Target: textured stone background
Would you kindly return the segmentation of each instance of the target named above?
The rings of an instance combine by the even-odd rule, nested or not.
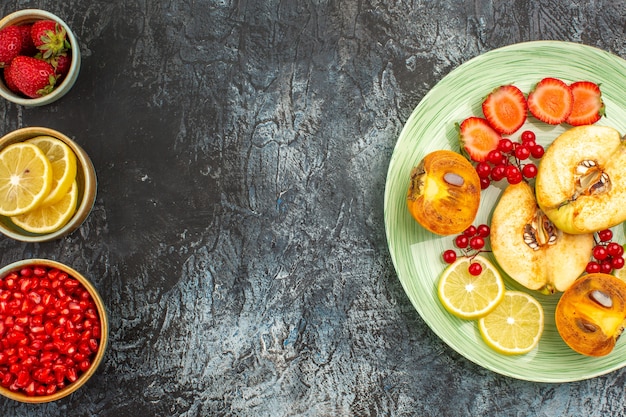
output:
[[[0,239],[0,264],[34,256],[61,260],[92,277],[110,311],[110,346],[104,362],[89,384],[70,397],[45,405],[24,405],[0,398],[0,416],[453,416],[595,416],[624,415],[626,371],[571,384],[536,384],[503,377],[472,364],[441,342],[415,312],[399,284],[387,250],[383,218],[383,197],[387,166],[402,126],[423,95],[451,70],[474,56],[511,43],[542,39],[568,40],[596,46],[626,58],[626,4],[621,0],[329,1],[189,0],[3,0],[0,10],[3,15],[21,8],[43,8],[61,16],[75,30],[83,55],[81,74],[73,90],[58,103],[42,108],[26,109],[0,101],[1,134],[26,126],[48,126],[75,138],[91,155],[99,178],[98,198],[91,216],[78,232],[60,241],[34,245]]]

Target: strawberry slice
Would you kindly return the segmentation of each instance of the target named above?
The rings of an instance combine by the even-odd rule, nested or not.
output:
[[[495,131],[486,119],[472,116],[464,120],[459,126],[459,138],[462,148],[471,160],[478,162],[485,161],[489,152],[497,148],[502,135]]]
[[[573,126],[592,124],[598,121],[605,113],[605,106],[601,96],[601,92],[598,85],[589,81],[579,81],[571,84],[570,88],[573,94],[573,108],[571,113],[566,120],[567,123]]]
[[[519,129],[524,123],[527,117],[528,108],[525,96],[520,89],[513,85],[504,85],[497,88],[487,96],[482,105],[482,110],[485,117],[489,123],[498,133],[508,135],[513,133]]]
[[[572,91],[569,86],[559,79],[548,77],[541,80],[529,94],[527,99],[528,107],[532,115],[539,120],[552,125],[556,125],[565,121],[572,111],[573,103],[573,96]]]

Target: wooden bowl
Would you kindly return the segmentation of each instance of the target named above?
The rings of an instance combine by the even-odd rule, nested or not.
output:
[[[105,306],[98,292],[91,282],[84,276],[72,268],[66,265],[56,261],[45,259],[27,259],[10,264],[0,269],[0,280],[4,280],[8,274],[19,271],[26,267],[43,266],[50,269],[55,268],[78,280],[89,293],[95,304],[98,312],[101,330],[101,334],[98,349],[95,353],[90,367],[79,376],[77,380],[67,385],[63,388],[50,395],[30,396],[25,393],[21,392],[12,391],[4,386],[0,385],[0,394],[17,401],[28,403],[43,403],[57,400],[69,395],[83,386],[96,371],[104,356],[108,341],[108,319]]]
[[[51,136],[63,141],[74,151],[77,161],[77,172],[76,176],[79,194],[76,212],[66,225],[54,232],[46,234],[36,234],[25,231],[13,223],[10,218],[0,215],[0,232],[8,237],[25,242],[43,242],[61,238],[75,231],[84,221],[90,213],[96,198],[97,180],[94,167],[87,153],[74,141],[65,135],[55,130],[43,127],[29,127],[12,131],[0,139],[0,151],[12,143],[21,142],[42,135]]]
[[[67,38],[71,46],[72,59],[69,71],[62,81],[54,89],[51,93],[41,97],[35,98],[30,98],[17,94],[9,89],[4,82],[4,78],[0,77],[0,96],[14,103],[27,107],[32,107],[46,105],[58,100],[66,94],[74,85],[78,77],[81,64],[81,55],[77,39],[68,25],[59,17],[47,11],[36,9],[25,9],[17,11],[6,16],[0,20],[0,29],[7,26],[31,23],[38,20],[54,20],[63,26],[67,33]]]

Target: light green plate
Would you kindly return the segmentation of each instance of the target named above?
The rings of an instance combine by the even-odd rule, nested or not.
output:
[[[498,85],[513,83],[527,93],[536,82],[545,77],[555,77],[567,82],[586,80],[600,83],[607,114],[598,124],[609,125],[626,134],[626,60],[598,49],[574,43],[547,41],[539,41],[512,45],[486,53],[467,62],[451,72],[427,94],[412,113],[400,135],[390,162],[385,191],[385,224],[389,248],[397,273],[407,295],[422,318],[443,341],[466,358],[494,372],[525,380],[543,382],[562,382],[586,379],[607,373],[626,365],[626,337],[619,341],[613,352],[602,358],[585,357],[574,352],[563,342],[556,330],[553,317],[558,296],[546,296],[530,291],[543,305],[546,318],[544,334],[537,348],[528,354],[519,356],[507,356],[496,353],[484,344],[475,321],[466,321],[453,317],[441,306],[436,293],[437,280],[445,266],[440,256],[445,249],[454,248],[453,237],[441,237],[426,231],[409,215],[405,201],[411,169],[429,152],[439,149],[459,150],[455,124],[472,115],[482,116],[480,106],[483,98]],[[547,145],[567,126],[549,126],[529,117],[528,124],[511,137],[519,141],[519,134],[527,127],[536,133],[538,142]],[[502,189],[492,185],[482,192],[481,206],[475,224],[489,223],[490,215]],[[624,243],[624,234],[620,226],[614,229],[614,240]],[[509,278],[505,277],[507,288],[524,290]]]

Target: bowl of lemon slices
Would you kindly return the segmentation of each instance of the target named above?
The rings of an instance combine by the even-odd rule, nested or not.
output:
[[[55,130],[43,127],[29,127],[13,131],[0,138],[0,232],[13,239],[28,242],[42,242],[61,238],[77,230],[90,213],[96,198],[96,179],[95,170],[87,153],[74,141],[65,135]]]

